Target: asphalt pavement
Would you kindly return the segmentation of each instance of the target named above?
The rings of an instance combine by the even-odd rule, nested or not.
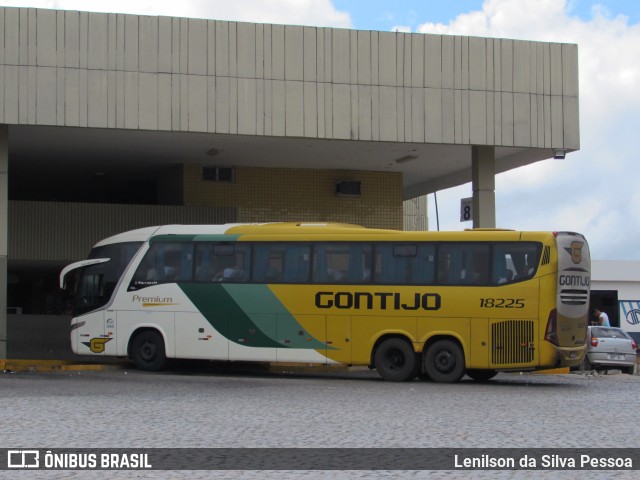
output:
[[[4,407],[0,411],[0,445],[5,448],[406,448],[612,448],[640,446],[638,415],[640,377],[620,374],[598,375],[571,374],[551,375],[501,373],[489,383],[477,383],[466,378],[457,384],[439,384],[418,380],[402,383],[386,382],[370,371],[268,372],[253,368],[213,369],[204,365],[184,365],[162,373],[139,372],[124,366],[102,370],[0,372],[0,397]],[[421,478],[429,472],[352,471],[348,472],[291,472],[272,472],[275,478]],[[104,478],[104,472],[4,471],[5,478]],[[106,478],[182,478],[187,472],[145,471],[111,471]],[[490,472],[499,478],[535,474],[535,478],[579,473],[581,478],[605,478],[601,472],[501,472]],[[263,478],[266,472],[202,472],[189,472],[189,478]],[[479,472],[431,472],[431,478],[474,477]],[[617,471],[614,478],[633,478],[632,472]]]

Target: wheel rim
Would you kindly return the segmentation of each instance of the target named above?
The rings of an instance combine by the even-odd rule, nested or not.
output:
[[[404,354],[400,350],[396,349],[390,349],[385,358],[385,366],[390,370],[394,370],[402,368],[405,365],[406,361]]]
[[[157,346],[151,342],[147,341],[140,347],[140,357],[145,361],[152,361],[155,359],[157,352]]]
[[[456,365],[455,356],[450,351],[446,350],[440,350],[436,355],[434,359],[434,365],[439,372],[445,373],[449,373],[454,369]]]

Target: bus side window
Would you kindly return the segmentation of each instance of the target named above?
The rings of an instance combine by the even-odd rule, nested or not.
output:
[[[534,243],[514,242],[512,243],[499,243],[494,245],[493,258],[492,266],[493,266],[492,284],[499,284],[522,281],[531,278],[535,273],[539,259],[541,249],[541,245]]]
[[[434,279],[435,265],[435,247],[431,244],[391,244],[381,243],[376,245],[376,269],[374,282],[385,284],[432,284]]]
[[[280,244],[267,244],[255,243],[254,248],[253,277],[253,281],[260,283],[281,283],[284,278],[284,246]]]
[[[438,282],[442,284],[457,285],[486,285],[489,280],[489,244],[459,243],[452,243],[450,244],[442,244],[439,249],[438,260]]]
[[[371,268],[372,248],[370,244],[352,243],[329,243],[325,244],[319,243],[314,246],[313,282],[317,283],[340,284],[352,284],[369,283],[371,280]]]
[[[178,281],[191,281],[193,264],[193,245],[189,243],[156,243],[150,247],[137,269],[128,290],[134,290],[157,284],[177,282]]]
[[[418,246],[418,254],[414,261],[415,263],[413,273],[413,284],[433,284],[435,279],[435,246],[431,244],[422,244]]]
[[[248,245],[234,244],[233,265],[223,272],[223,281],[240,282],[246,282],[249,280],[250,266],[250,259],[251,247]]]
[[[213,244],[209,243],[196,243],[196,261],[195,280],[201,282],[209,282],[214,280],[216,272],[213,255]]]
[[[284,283],[306,283],[309,281],[310,267],[310,247],[307,245],[290,244],[286,246],[284,265]]]
[[[226,243],[205,243],[197,244],[196,249],[196,265],[195,280],[201,282],[244,282],[248,281],[249,275],[249,270],[250,246],[246,244],[243,245],[225,242]]]

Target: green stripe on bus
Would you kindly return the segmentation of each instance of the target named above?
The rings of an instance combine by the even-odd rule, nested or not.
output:
[[[316,349],[335,348],[330,347],[314,338],[309,339],[310,335],[306,330],[285,307],[267,285],[253,285],[223,284],[225,289],[235,301],[251,319],[255,325],[264,332],[269,332],[273,327],[273,320],[272,315],[268,316],[259,312],[267,312],[274,313],[277,326],[277,341],[280,347],[285,346],[291,348]],[[282,341],[285,337],[288,343],[283,346]],[[300,332],[304,332],[301,336]]]
[[[251,347],[321,349],[332,348],[314,338],[308,340],[309,334],[302,335],[298,333],[305,330],[286,309],[266,285],[241,285],[214,283],[178,283],[179,286],[209,323],[224,337],[237,344]],[[287,338],[287,343],[278,340]]]
[[[178,283],[178,286],[182,289],[199,311],[220,334],[229,340],[240,345],[256,347],[276,348],[281,346],[262,331],[240,307],[224,288],[222,284],[210,283]]]

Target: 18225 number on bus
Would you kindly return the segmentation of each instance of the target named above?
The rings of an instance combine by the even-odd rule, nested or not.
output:
[[[511,308],[520,309],[525,307],[525,303],[524,299],[502,298],[480,298],[480,308]]]

